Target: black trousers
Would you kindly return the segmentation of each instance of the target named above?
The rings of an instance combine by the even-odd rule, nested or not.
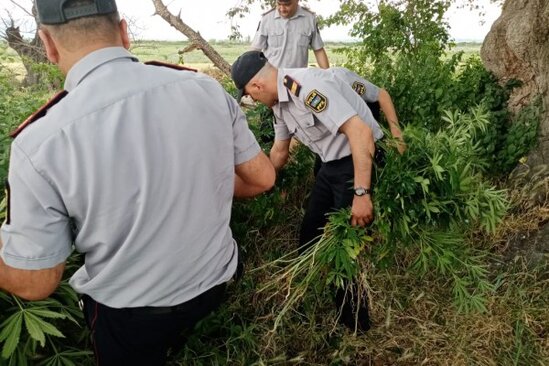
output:
[[[91,331],[91,335],[96,364],[100,366],[153,366],[162,365],[166,363],[168,349],[174,346],[183,347],[185,340],[181,333],[192,329],[196,323],[218,308],[224,299],[226,284],[221,284],[186,302],[175,306],[167,307],[144,307],[115,309],[97,302],[87,295],[83,295],[84,309],[84,314],[87,325]]]
[[[305,244],[309,243],[323,232],[323,228],[327,222],[327,214],[335,211],[339,209],[351,206],[354,196],[353,185],[354,171],[352,155],[338,160],[320,164],[317,172],[315,181],[309,199],[301,227],[299,244],[301,248]]]
[[[354,168],[352,156],[325,163],[319,163],[318,155],[315,170],[316,180],[311,192],[301,228],[299,244],[302,251],[314,243],[314,239],[321,235],[328,220],[327,214],[352,205],[354,194],[353,186]],[[336,311],[341,311],[339,321],[349,328],[365,331],[370,328],[369,310],[366,298],[357,298],[358,288],[357,283],[351,283],[346,294],[345,289],[337,289],[335,296]],[[384,150],[376,148],[374,160],[377,166],[384,166]],[[375,171],[372,167],[372,188],[375,181]]]

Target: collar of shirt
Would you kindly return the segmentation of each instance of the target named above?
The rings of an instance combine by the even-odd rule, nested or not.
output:
[[[75,88],[82,80],[94,70],[105,63],[118,59],[124,58],[136,62],[139,60],[123,47],[108,47],[93,52],[85,56],[72,66],[67,75],[64,85],[64,89],[69,92]]]
[[[288,19],[294,19],[301,16],[305,16],[305,12],[302,8],[302,7],[298,5],[296,12],[293,16]],[[281,16],[277,8],[276,11],[275,18],[281,18]]]

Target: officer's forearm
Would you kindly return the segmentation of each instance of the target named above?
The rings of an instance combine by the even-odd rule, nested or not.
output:
[[[241,164],[235,165],[235,176],[234,197],[245,198],[253,197],[271,189],[275,182],[276,176],[275,171],[269,159],[262,150],[253,158]]]
[[[348,120],[340,128],[340,132],[344,133],[348,139],[351,150],[354,168],[354,188],[361,187],[368,189],[372,189],[371,184],[372,158],[375,148],[372,130],[356,115]],[[373,210],[373,205],[370,194],[359,196],[354,196],[351,208],[351,224],[363,227],[372,222],[374,217]]]
[[[64,263],[59,264],[53,268],[37,270],[27,270],[17,269],[6,265],[2,258],[0,258],[0,288],[3,290],[27,300],[40,300],[48,297],[54,292],[61,280],[64,269]],[[0,241],[0,249],[2,245]]]
[[[327,55],[324,48],[320,48],[322,49],[316,50],[314,51],[315,57],[317,61],[317,63],[320,68],[327,69],[329,68],[329,63]]]
[[[361,186],[359,187],[371,188],[372,157],[375,151],[375,147],[372,130],[356,115],[352,117],[340,127],[340,131],[346,135],[350,145],[353,160],[354,170],[354,183],[355,187]]]
[[[271,161],[276,170],[277,171],[278,171],[283,168],[286,164],[288,160],[288,154],[284,154],[271,151],[270,156]]]
[[[394,105],[390,96],[385,89],[381,89],[379,95],[379,101],[380,107],[389,125],[392,135],[396,138],[401,138],[401,133],[399,125],[398,119]]]
[[[286,140],[275,140],[270,152],[269,156],[271,161],[273,165],[277,171],[281,169],[287,162],[289,157],[289,153],[290,139]]]

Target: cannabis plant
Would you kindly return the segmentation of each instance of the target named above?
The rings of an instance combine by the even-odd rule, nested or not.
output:
[[[469,238],[477,231],[494,232],[507,209],[506,193],[490,185],[483,175],[487,166],[474,143],[476,135],[486,130],[488,122],[486,111],[479,107],[467,114],[446,112],[444,122],[447,127],[435,133],[425,128],[406,126],[404,133],[408,149],[404,154],[399,154],[390,138],[383,144],[387,152],[385,167],[378,167],[373,196],[376,216],[375,221],[366,229],[350,226],[350,212],[346,210],[331,214],[323,234],[315,244],[301,255],[292,253],[264,266],[270,275],[262,290],[279,296],[285,294],[281,305],[276,309],[275,330],[289,310],[295,308],[309,292],[320,293],[327,288],[341,288],[353,283],[363,294],[368,287],[368,271],[380,271],[390,266],[401,266],[417,276],[433,276],[442,284],[449,284],[456,306],[463,311],[484,311],[486,296],[493,288],[488,277],[486,262],[487,252]]]

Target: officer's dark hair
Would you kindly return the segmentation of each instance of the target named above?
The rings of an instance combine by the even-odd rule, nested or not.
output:
[[[112,41],[115,39],[117,30],[120,22],[120,16],[118,12],[114,12],[109,14],[88,16],[71,20],[63,24],[57,24],[41,25],[41,27],[49,31],[58,41],[62,43],[64,47],[70,50],[76,49],[83,44],[90,40],[97,41]],[[94,0],[70,0],[65,3],[65,8],[76,7],[93,4]]]

